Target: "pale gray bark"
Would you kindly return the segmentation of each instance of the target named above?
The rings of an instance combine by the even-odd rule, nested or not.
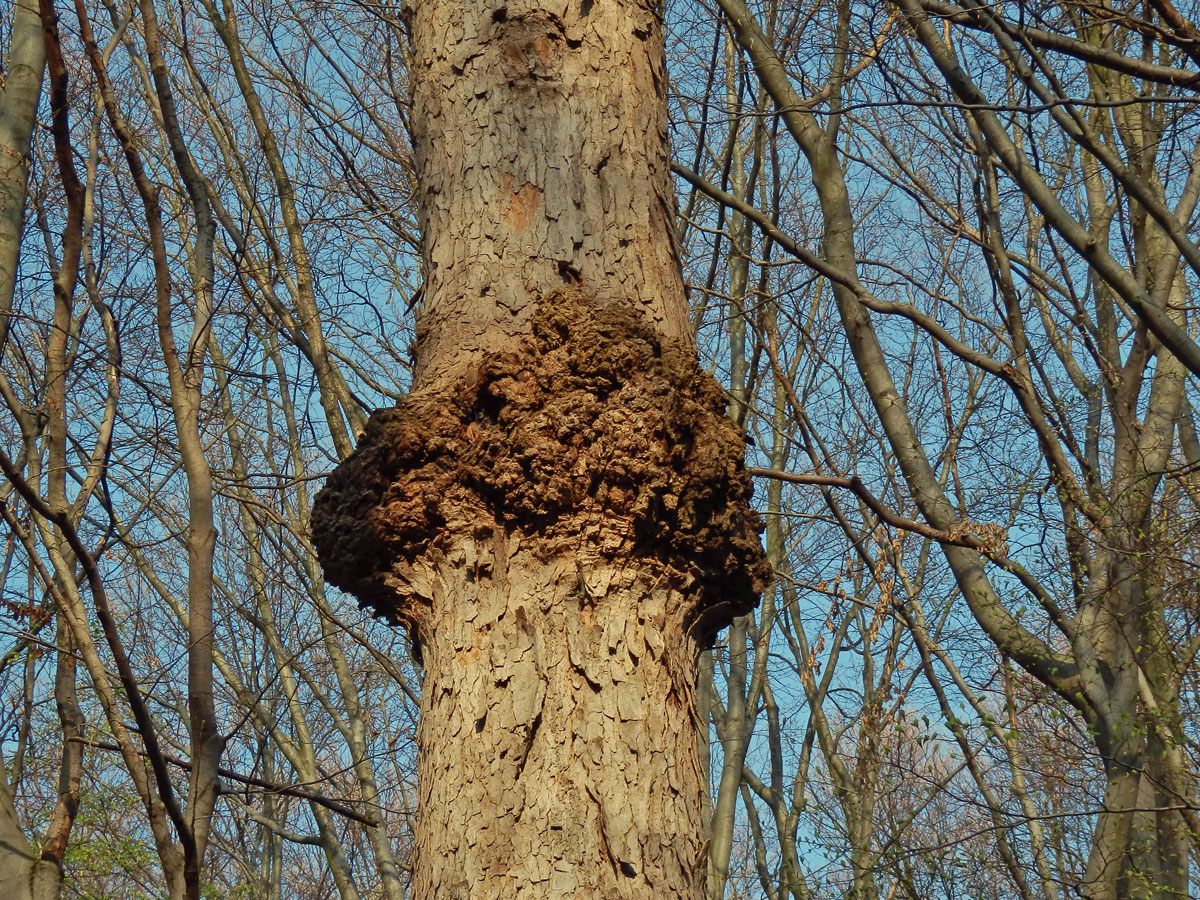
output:
[[[0,888],[6,897],[10,897],[14,900],[35,900],[33,889],[33,876],[38,867],[38,856],[25,834],[18,819],[7,777],[0,770]]]
[[[711,813],[708,893],[709,900],[721,900],[725,893],[734,838],[743,767],[756,717],[752,698],[747,698],[747,636],[753,622],[752,616],[736,618],[728,630],[725,640],[729,649],[722,745],[722,768]],[[744,216],[735,211],[730,216],[729,231],[730,247],[728,272],[731,416],[741,425],[747,415],[746,298],[749,270],[748,225]],[[730,137],[730,187],[733,194],[748,200],[746,172],[747,143],[754,143],[753,138],[743,142],[740,129],[738,53],[732,37],[725,36],[725,103],[734,116]]]
[[[206,189],[195,167],[180,128],[166,62],[161,49],[157,16],[152,1],[140,2],[147,53],[164,132],[195,217],[195,240],[190,248],[193,319],[184,353],[177,351],[170,313],[159,303],[158,333],[170,389],[170,399],[188,492],[188,703],[192,758],[187,797],[187,827],[190,833],[186,878],[198,891],[218,790],[218,770],[225,740],[217,729],[213,672],[214,627],[213,608],[213,569],[217,538],[213,508],[213,479],[200,430],[201,398],[214,314],[213,292],[214,274],[213,243],[216,227]]]
[[[42,23],[36,0],[16,0],[7,51],[4,57],[3,88],[0,92],[0,349],[7,342],[9,319],[16,281],[23,227],[30,149],[45,66],[45,52],[42,34]]]
[[[0,92],[0,353],[7,342],[23,231],[30,148],[45,65],[42,23],[37,4],[31,0],[18,0],[14,8],[8,47],[4,59],[3,88]],[[18,821],[7,777],[0,765],[0,890],[18,900],[34,899],[34,880],[44,881],[37,856]]]

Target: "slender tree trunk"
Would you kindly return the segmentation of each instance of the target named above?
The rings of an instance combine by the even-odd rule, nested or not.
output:
[[[15,6],[4,67],[3,88],[0,92],[0,350],[6,343],[23,227],[30,146],[44,70],[44,49],[41,17],[36,2],[25,1]],[[20,826],[7,776],[0,766],[0,889],[4,896],[20,900],[32,897],[33,881],[38,869],[38,856]]]
[[[27,838],[20,824],[6,773],[0,770],[0,888],[5,896],[14,900],[32,900],[32,877],[38,866],[38,855]]]
[[[668,169],[661,19],[653,3],[548,4],[445,0],[411,7],[413,126],[421,190],[427,301],[418,322],[416,384],[403,406],[373,416],[359,449],[333,476],[314,507],[313,533],[328,579],[412,630],[425,666],[419,746],[420,791],[413,897],[701,897],[705,891],[703,792],[693,688],[696,647],[753,602],[767,578],[737,428],[725,417],[723,393],[697,365],[673,240],[673,198]]]
[[[0,94],[0,349],[6,341],[19,257],[29,165],[29,155],[45,64],[45,52],[42,31],[42,21],[36,0],[18,0],[14,8]]]
[[[353,436],[362,426],[362,411],[352,396],[341,372],[331,359],[322,327],[321,313],[317,306],[313,275],[307,247],[304,241],[302,218],[296,207],[296,190],[257,92],[244,54],[233,4],[225,0],[220,12],[211,0],[202,0],[205,11],[227,50],[235,79],[241,92],[279,199],[279,210],[285,228],[295,274],[288,282],[306,352],[313,365],[319,388],[318,399],[323,408],[331,439],[339,456],[344,456],[352,446]]]
[[[753,622],[751,617],[740,617],[732,623],[728,633],[729,656],[724,727],[722,731],[722,767],[711,814],[708,883],[708,900],[721,900],[727,886],[743,767],[754,722],[754,710],[747,705],[747,636]],[[747,399],[747,377],[745,305],[749,273],[748,228],[744,217],[735,212],[729,215],[729,318],[731,415],[740,425],[745,423]],[[741,139],[738,83],[740,74],[736,49],[731,37],[725,36],[726,104],[735,114],[730,141],[730,188],[735,195],[748,200],[745,170],[746,148]]]
[[[213,569],[217,538],[214,514],[212,473],[204,450],[200,422],[205,360],[212,329],[214,268],[213,249],[215,222],[206,190],[191,158],[180,127],[166,62],[160,47],[159,27],[153,1],[142,0],[141,7],[146,48],[167,140],[189,198],[196,221],[195,239],[190,251],[194,310],[191,333],[183,354],[178,352],[166,312],[159,306],[159,338],[167,373],[181,461],[188,486],[188,709],[193,765],[188,782],[187,817],[195,849],[187,855],[188,890],[198,895],[203,878],[202,867],[218,793],[218,770],[225,743],[217,727],[213,670],[214,627],[213,610]]]

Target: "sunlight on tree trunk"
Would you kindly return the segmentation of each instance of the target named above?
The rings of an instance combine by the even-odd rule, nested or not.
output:
[[[313,534],[328,578],[412,630],[425,665],[419,757],[421,790],[413,889],[415,897],[700,897],[705,891],[703,779],[696,752],[694,661],[698,645],[753,603],[767,579],[738,430],[725,416],[721,389],[697,364],[673,239],[673,200],[667,161],[662,26],[653,3],[590,4],[559,14],[537,3],[420,3],[412,12],[413,129],[418,160],[427,287],[418,329],[416,384],[404,405],[374,416],[356,454],[335,473],[314,507]]]

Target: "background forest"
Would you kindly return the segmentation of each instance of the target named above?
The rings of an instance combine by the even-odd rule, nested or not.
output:
[[[744,428],[776,584],[702,659],[699,698],[709,729],[711,899],[1188,897],[1200,859],[1196,779],[1200,753],[1200,484],[1196,208],[1200,192],[1200,8],[1166,1],[1037,3],[672,0],[665,5],[680,245],[702,359],[728,390],[730,413]],[[404,8],[371,0],[44,0],[0,9],[0,469],[0,602],[0,845],[64,867],[63,897],[176,897],[198,879],[206,898],[404,898],[415,806],[415,723],[421,676],[404,636],[325,585],[307,533],[312,496],[352,446],[369,412],[404,397],[421,283],[409,137]]]

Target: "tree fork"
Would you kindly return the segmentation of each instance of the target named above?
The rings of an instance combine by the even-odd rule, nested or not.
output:
[[[662,26],[657,4],[638,0],[564,3],[428,0],[409,8],[414,141],[419,175],[427,301],[419,314],[415,388],[403,405],[373,415],[356,452],[332,476],[313,507],[313,535],[327,578],[391,620],[409,626],[424,662],[414,897],[700,897],[706,885],[694,690],[695,651],[734,616],[750,610],[768,579],[740,433],[725,415],[725,395],[697,363],[673,235],[674,204],[667,150]]]

